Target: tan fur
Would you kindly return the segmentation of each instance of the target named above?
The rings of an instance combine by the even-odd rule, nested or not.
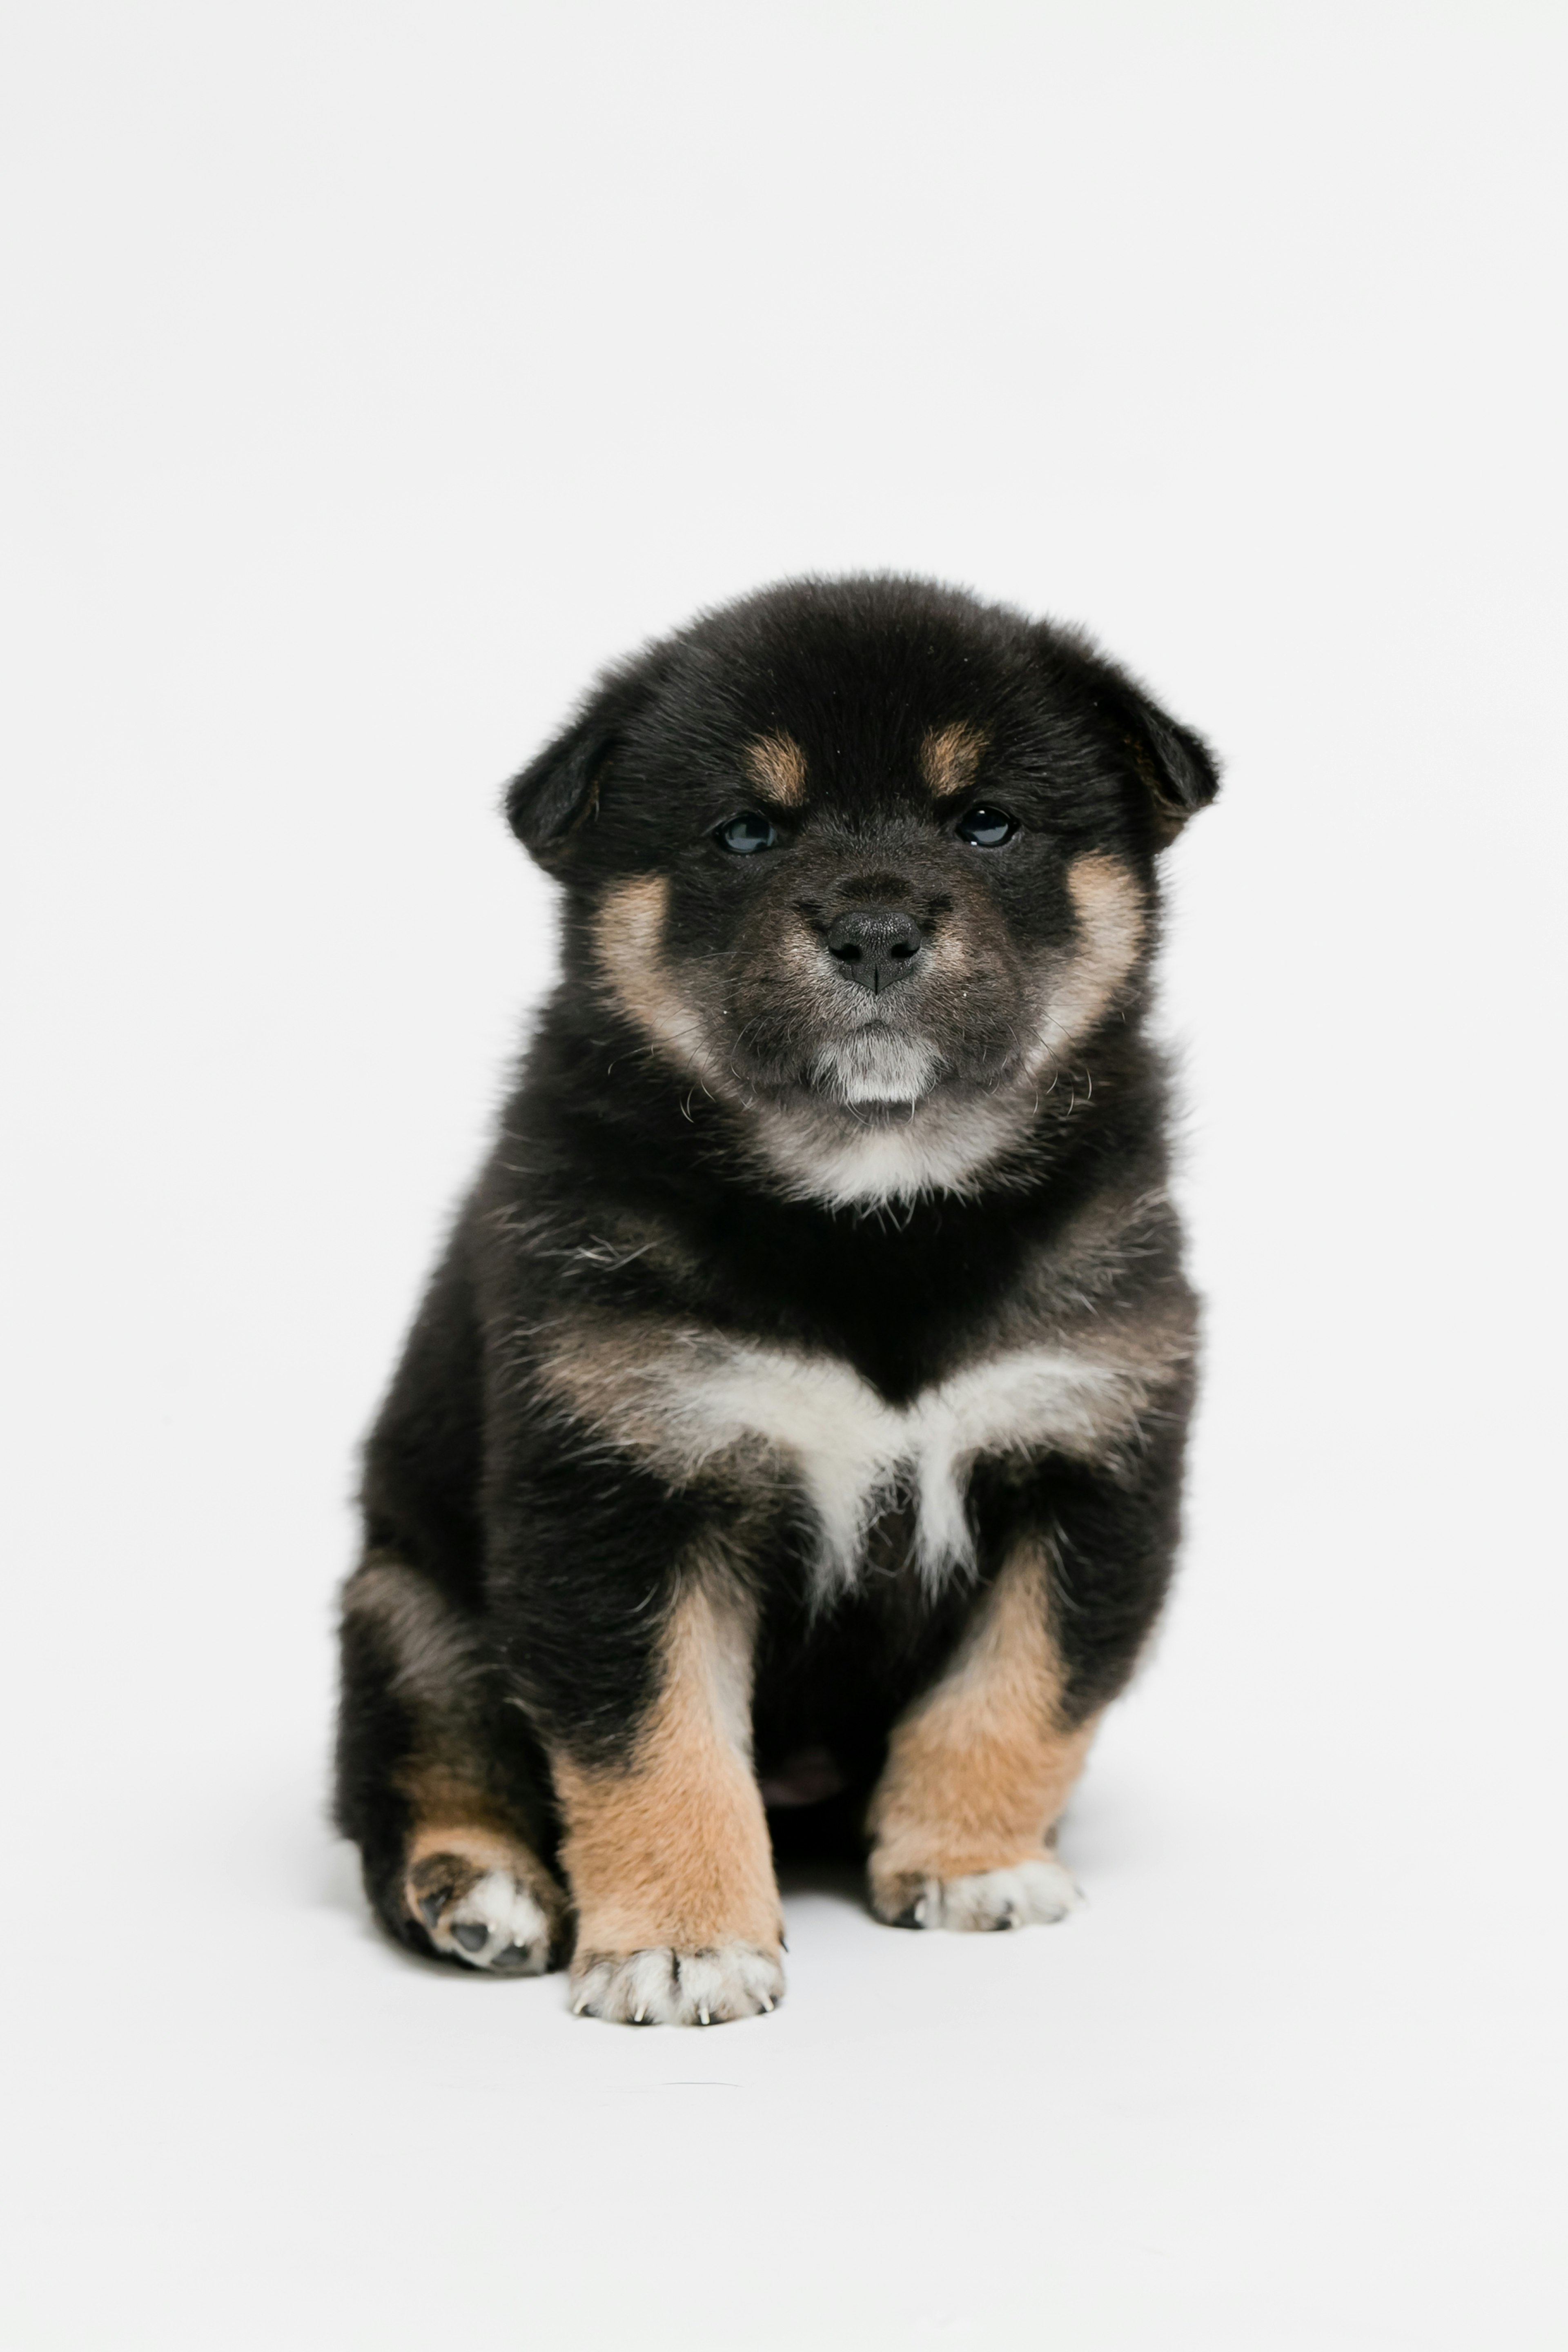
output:
[[[973,784],[980,758],[987,740],[985,732],[959,721],[928,731],[921,743],[920,761],[922,778],[934,799],[943,799]]]
[[[507,1824],[496,1801],[485,1790],[447,1764],[412,1764],[396,1775],[395,1785],[408,1801],[413,1816],[406,1859],[410,1870],[434,1853],[460,1853],[482,1867],[507,1866],[517,1853],[532,1855]]]
[[[1058,963],[1047,979],[1042,1018],[1042,1063],[1058,1059],[1099,1024],[1134,970],[1144,941],[1147,914],[1143,894],[1132,871],[1114,856],[1093,851],[1079,857],[1068,869],[1068,884],[1079,926],[1079,938],[1064,971]]]
[[[527,1939],[535,1948],[536,1969],[546,1967],[565,1944],[568,1905],[563,1886],[531,1848],[496,1818],[481,1793],[449,1784],[427,1809],[416,1803],[415,1822],[403,1864],[402,1899],[405,1915],[424,1927],[442,1950],[452,1952],[452,1921],[473,1916],[463,1907],[475,1888],[498,1873],[533,1902],[542,1929]]]
[[[786,806],[796,806],[805,797],[807,782],[806,762],[800,746],[787,734],[761,738],[747,746],[743,756],[747,768],[763,792],[775,803]]]
[[[612,995],[636,1025],[683,1071],[704,1085],[719,1087],[723,1076],[704,1038],[701,1018],[673,979],[661,956],[668,907],[668,879],[662,875],[647,875],[616,885],[607,892],[594,920],[596,955]]]
[[[450,1911],[476,1883],[493,1872],[502,1872],[533,1897],[549,1926],[551,1942],[559,1944],[567,1910],[564,1894],[555,1876],[506,1819],[505,1808],[458,1759],[428,1754],[411,1760],[396,1777],[396,1785],[409,1802],[412,1821],[404,1863],[403,1902],[409,1917],[422,1917],[422,1903],[434,1894],[442,1901],[443,1913]]]
[[[1061,1668],[1050,1634],[1046,1558],[1038,1546],[1027,1546],[1008,1559],[947,1673],[898,1724],[867,1822],[875,1841],[869,1869],[874,1902],[885,1916],[898,1917],[926,1880],[946,1881],[1039,1860],[1087,1755],[1095,1725],[1067,1728],[1060,1717]]]
[[[450,1818],[445,1809],[432,1817],[419,1819],[409,1843],[405,1862],[405,1902],[411,1914],[416,1910],[417,1893],[426,1891],[423,1864],[454,1855],[467,1866],[461,1879],[464,1885],[494,1870],[504,1870],[533,1895],[549,1915],[557,1916],[564,1909],[559,1887],[531,1849],[504,1829],[472,1820]]]
[[[772,1952],[780,1943],[782,1923],[763,1803],[749,1761],[749,1716],[752,1613],[735,1591],[714,1578],[692,1577],[673,1610],[663,1645],[663,1685],[628,1767],[585,1768],[559,1754],[552,1761],[566,1829],[563,1857],[579,1914],[577,1973],[606,1958],[662,1946],[696,1950],[741,1942]]]

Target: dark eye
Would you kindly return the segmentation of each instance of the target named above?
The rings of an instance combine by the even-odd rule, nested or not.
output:
[[[977,804],[963,812],[954,827],[956,838],[969,845],[987,849],[999,847],[1012,838],[1018,829],[1016,821],[1005,812],[993,806]]]
[[[742,812],[716,829],[714,837],[721,845],[736,855],[750,855],[771,848],[777,839],[774,828],[766,816],[755,812]]]

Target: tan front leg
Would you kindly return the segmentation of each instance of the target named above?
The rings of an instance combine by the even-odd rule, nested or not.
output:
[[[1078,1898],[1072,1880],[1048,1851],[1055,1825],[1084,1761],[1095,1725],[1065,1726],[1060,1710],[1062,1675],[1049,1629],[1049,1593],[1045,1550],[1032,1542],[1009,1557],[943,1676],[899,1722],[868,1818],[874,1843],[868,1871],[873,1906],[883,1919],[910,1926],[984,1928],[1061,1917]]]
[[[580,1916],[573,1989],[575,2011],[627,2021],[707,2023],[773,2008],[782,1994],[782,1921],[763,1807],[749,1756],[753,1613],[729,1582],[711,1577],[689,1583],[676,1604],[664,1639],[660,1694],[626,1767],[586,1768],[560,1754],[552,1759],[566,1833],[561,1854]]]

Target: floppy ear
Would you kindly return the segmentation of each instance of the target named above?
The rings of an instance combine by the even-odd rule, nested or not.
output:
[[[596,814],[600,773],[616,749],[623,727],[650,698],[658,678],[654,669],[639,664],[635,669],[609,673],[595,686],[574,719],[508,786],[505,801],[506,814],[513,832],[543,866],[556,872],[567,862],[574,837]]]
[[[1165,842],[1173,839],[1189,817],[1215,799],[1220,782],[1218,763],[1203,737],[1175,721],[1142,696],[1134,696],[1139,731],[1131,738],[1134,764],[1153,795],[1158,826]]]
[[[1131,677],[1092,648],[1081,644],[1075,649],[1087,657],[1091,699],[1150,794],[1160,845],[1173,840],[1189,817],[1215,799],[1221,777],[1217,760],[1203,738],[1170,717]]]

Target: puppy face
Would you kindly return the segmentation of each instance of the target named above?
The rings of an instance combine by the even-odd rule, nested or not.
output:
[[[893,1123],[931,1135],[962,1110],[1028,1097],[1134,987],[1150,938],[1152,852],[1215,788],[1207,753],[1075,640],[947,592],[904,582],[860,581],[776,590],[702,622],[605,683],[573,729],[511,788],[512,824],[571,890],[574,911],[568,984],[597,993],[681,1077],[754,1114],[776,1145],[793,1125],[819,1157],[837,1121],[866,1138]]]

